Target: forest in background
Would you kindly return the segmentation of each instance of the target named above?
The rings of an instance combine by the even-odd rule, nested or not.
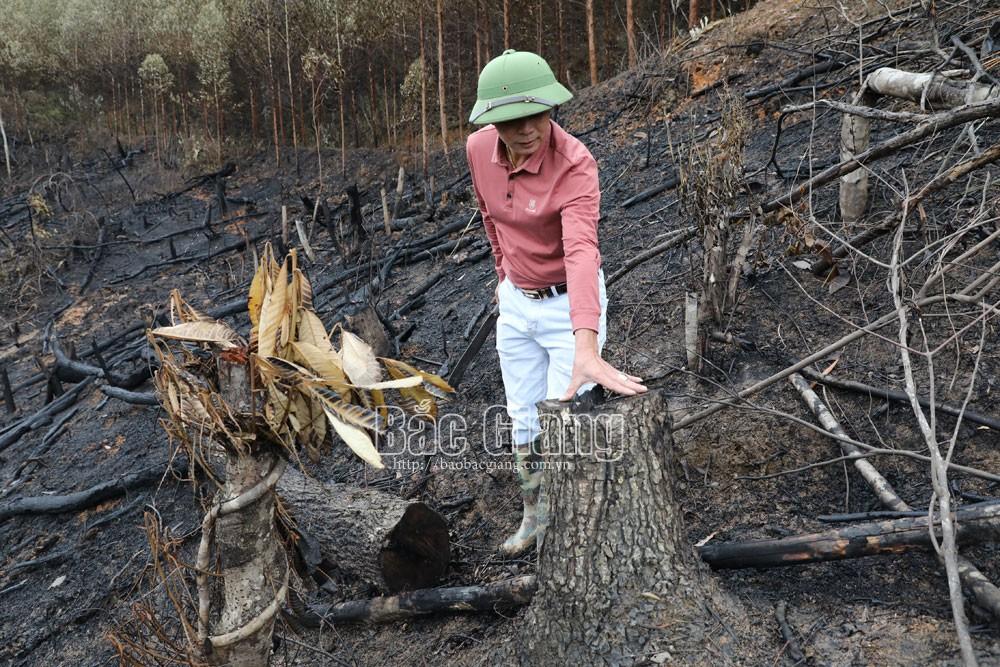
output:
[[[667,45],[672,38],[753,4],[746,0],[505,0],[501,3],[467,0],[5,0],[0,27],[0,108],[8,180],[17,168],[17,146],[43,138],[73,138],[87,144],[112,134],[128,145],[148,139],[168,168],[219,159],[236,143],[271,144],[275,162],[282,163],[282,147],[347,148],[366,146],[422,146],[425,166],[430,141],[444,147],[469,130],[466,120],[480,68],[507,47],[538,52],[548,60],[561,79],[574,90],[611,77]]]

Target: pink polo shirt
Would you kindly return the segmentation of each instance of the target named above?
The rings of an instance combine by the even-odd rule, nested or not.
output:
[[[585,145],[552,121],[549,144],[540,148],[516,169],[512,169],[496,128],[490,125],[470,135],[467,142],[467,155],[474,188],[495,259],[495,269],[500,280],[507,276],[516,287],[532,289],[567,283],[573,329],[599,330],[600,308],[598,272],[601,262],[597,237],[600,197],[597,163]]]

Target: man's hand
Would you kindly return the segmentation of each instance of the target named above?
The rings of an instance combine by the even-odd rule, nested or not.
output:
[[[602,359],[598,351],[597,340],[597,332],[589,329],[578,329],[574,332],[576,344],[572,373],[569,387],[560,400],[565,401],[571,400],[582,385],[589,382],[595,382],[622,395],[633,395],[646,392],[648,388],[643,385],[640,377],[628,375],[619,371]]]

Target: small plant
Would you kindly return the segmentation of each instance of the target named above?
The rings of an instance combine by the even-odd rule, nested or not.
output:
[[[167,418],[162,422],[171,439],[196,467],[218,482],[220,489],[204,518],[195,567],[195,595],[189,594],[190,577],[179,592],[176,572],[159,578],[179,617],[184,638],[170,641],[173,654],[184,644],[190,660],[211,664],[264,665],[270,650],[274,618],[285,601],[289,586],[289,562],[275,530],[275,486],[289,460],[298,462],[300,450],[316,461],[329,445],[328,425],[357,456],[378,469],[384,465],[369,433],[383,428],[389,390],[399,393],[401,407],[433,420],[437,402],[454,391],[444,380],[399,361],[377,357],[363,340],[337,326],[342,346],[338,349],[313,309],[311,284],[298,266],[294,250],[278,265],[268,244],[249,288],[248,307],[251,330],[248,342],[226,323],[207,317],[185,302],[175,289],[170,298],[171,325],[147,332],[161,366],[154,381]],[[146,608],[146,641],[136,640],[134,628],[111,637],[124,661],[149,648],[149,637],[166,635]],[[153,547],[171,542],[166,536],[150,542]],[[157,559],[174,557],[164,551]]]

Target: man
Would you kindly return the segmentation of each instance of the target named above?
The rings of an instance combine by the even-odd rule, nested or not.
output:
[[[521,485],[524,513],[519,529],[502,544],[501,551],[510,557],[522,554],[544,536],[548,510],[539,499],[544,466],[536,443],[540,430],[535,404],[544,399],[567,399],[597,383],[626,396],[647,391],[640,378],[620,372],[599,356],[606,336],[606,298],[597,237],[600,197],[597,164],[586,147],[549,118],[551,109],[573,97],[555,78],[547,63],[537,54],[508,50],[485,66],[479,77],[477,97],[469,122],[487,126],[468,137],[467,154],[474,188],[495,259],[498,307],[497,346],[510,418],[516,468]]]

